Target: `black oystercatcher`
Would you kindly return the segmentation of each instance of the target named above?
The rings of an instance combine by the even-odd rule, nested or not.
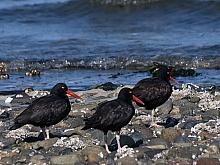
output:
[[[32,125],[41,127],[45,139],[49,139],[49,130],[46,130],[46,132],[45,132],[45,128],[58,123],[68,115],[71,109],[71,106],[68,98],[66,94],[68,94],[73,97],[80,99],[81,97],[75,94],[67,88],[66,84],[62,83],[57,83],[51,90],[50,94],[37,99],[30,105],[19,115],[15,118],[14,123],[14,125],[9,130],[13,130],[21,127],[26,124],[32,124]]]
[[[95,109],[96,111],[90,118],[84,119],[85,123],[85,127],[81,129],[85,130],[91,128],[99,129],[100,130],[104,132],[104,138],[106,150],[109,154],[110,152],[107,143],[107,132],[110,130],[114,132],[116,131],[116,138],[118,146],[119,151],[120,149],[120,136],[119,136],[121,128],[127,125],[130,121],[135,113],[135,110],[132,104],[132,99],[141,104],[145,104],[135,96],[134,96],[131,89],[127,88],[122,88],[118,95],[118,98],[110,101],[104,102],[98,105]]]
[[[154,121],[154,109],[159,106],[166,102],[168,100],[172,93],[172,87],[169,81],[170,80],[176,81],[170,75],[170,71],[167,67],[163,66],[162,66],[153,71],[153,76],[155,77],[150,78],[146,78],[138,82],[133,89],[133,91],[134,95],[141,99],[145,104],[144,106],[141,104],[140,104],[137,102],[138,105],[144,107],[148,110],[151,110],[152,108],[152,119],[151,126],[158,126]]]

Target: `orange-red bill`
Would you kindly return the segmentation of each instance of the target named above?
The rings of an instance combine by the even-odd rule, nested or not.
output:
[[[132,99],[137,102],[143,105],[144,105],[146,104],[137,97],[133,95],[132,94]]]
[[[171,76],[170,75],[169,79],[177,84],[180,83],[178,81]]]
[[[67,94],[69,94],[69,95],[78,99],[83,99],[81,97],[74,93],[70,90],[67,90]]]

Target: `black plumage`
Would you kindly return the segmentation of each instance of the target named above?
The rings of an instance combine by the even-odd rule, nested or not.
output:
[[[85,127],[81,129],[85,130],[91,128],[99,129],[99,130],[103,131],[105,136],[106,150],[109,152],[106,141],[107,132],[110,130],[119,133],[122,127],[126,126],[130,121],[135,113],[135,110],[132,104],[132,99],[137,101],[138,102],[143,104],[143,102],[133,95],[131,89],[127,88],[123,88],[119,93],[117,99],[101,103],[95,108],[96,112],[89,118],[84,119],[85,123]],[[116,137],[120,149],[119,137],[116,136]]]
[[[145,104],[144,107],[148,110],[152,110],[166,102],[168,100],[172,93],[172,87],[169,81],[171,79],[170,75],[170,71],[167,67],[161,66],[161,67],[156,69],[153,74],[154,77],[150,78],[146,78],[138,82],[133,89],[133,91],[134,95],[141,99]],[[138,103],[136,103],[140,106],[144,106]],[[152,120],[153,118],[153,112],[155,111],[152,111]]]
[[[67,94],[79,99],[80,97],[72,92],[67,88],[66,84],[62,83],[57,83],[51,90],[50,94],[37,99],[30,105],[20,114],[14,119],[14,125],[9,129],[12,130],[16,129],[26,124],[32,124],[32,125],[41,127],[45,136],[46,136],[45,132],[45,128],[58,123],[68,115],[71,109],[71,107]],[[47,134],[47,138],[49,138],[49,131]]]

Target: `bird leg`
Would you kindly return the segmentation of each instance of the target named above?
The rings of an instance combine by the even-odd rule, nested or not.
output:
[[[45,140],[49,139],[49,131],[50,130],[46,129],[45,125],[44,127],[41,127],[43,135]]]
[[[116,134],[116,139],[119,152],[121,150],[120,139],[120,131],[117,131]]]
[[[46,139],[47,139],[51,138],[49,136],[49,130],[50,129],[46,128]]]
[[[112,153],[109,151],[109,150],[107,142],[107,132],[104,132],[104,136],[105,148],[108,154]]]
[[[151,113],[151,121],[150,128],[155,127],[153,128],[157,127],[161,127],[155,122],[154,118],[155,110],[154,108]]]

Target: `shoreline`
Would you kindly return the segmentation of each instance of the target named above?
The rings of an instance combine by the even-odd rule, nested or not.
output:
[[[113,163],[126,165],[131,164],[144,164],[151,163],[158,164],[162,163],[166,165],[171,164],[191,164],[195,162],[198,164],[211,163],[220,164],[219,158],[220,154],[220,119],[220,91],[196,91],[196,85],[189,85],[183,84],[182,89],[174,90],[170,99],[158,108],[156,119],[161,123],[162,128],[148,128],[147,126],[150,121],[150,113],[152,112],[136,106],[137,113],[129,124],[121,130],[123,140],[125,140],[128,146],[134,146],[124,149],[122,155],[116,153],[113,140],[115,135],[110,132],[108,142],[113,151],[109,156],[103,146],[103,132],[96,130],[92,130],[82,131],[83,124],[83,118],[93,113],[92,109],[97,106],[98,103],[115,98],[122,87],[118,87],[115,91],[105,91],[101,89],[94,89],[75,92],[86,100],[82,103],[71,99],[72,109],[67,118],[50,128],[52,138],[48,140],[42,140],[41,136],[38,132],[39,128],[29,125],[23,126],[22,128],[9,132],[7,129],[11,123],[13,118],[25,108],[32,97],[39,97],[47,94],[47,91],[31,91],[21,98],[21,93],[14,98],[14,102],[7,106],[0,106],[0,129],[2,133],[0,137],[0,164],[11,164],[15,163],[19,160],[26,164],[63,164],[72,164],[76,163],[85,164],[91,163],[100,164],[113,164]],[[166,123],[168,119],[178,119],[178,122],[170,127]],[[1,101],[7,97],[0,95]]]

